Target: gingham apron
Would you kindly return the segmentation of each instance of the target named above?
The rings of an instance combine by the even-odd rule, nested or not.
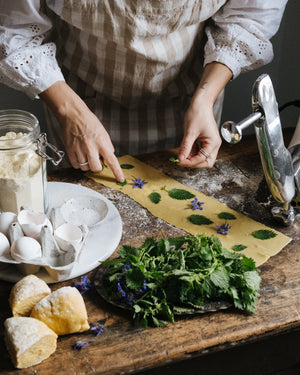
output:
[[[112,140],[117,155],[144,153],[179,146],[182,139],[184,115],[190,100],[200,80],[203,69],[203,49],[205,41],[204,31],[205,21],[224,4],[225,0],[69,0],[47,0],[48,7],[47,12],[54,24],[52,37],[56,42],[58,50],[57,56],[68,84],[77,92],[106,128]],[[48,127],[47,132],[52,142],[62,149],[62,137],[59,125],[52,114],[48,112]],[[213,110],[218,123],[220,120],[223,95],[220,95]]]

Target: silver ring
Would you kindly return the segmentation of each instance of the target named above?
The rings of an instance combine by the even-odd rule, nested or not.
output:
[[[199,151],[204,155],[207,160],[208,158],[209,160],[210,156],[206,151],[201,148],[199,148]]]
[[[81,166],[85,166],[89,164],[88,160],[87,162],[81,163],[78,162],[79,165]]]

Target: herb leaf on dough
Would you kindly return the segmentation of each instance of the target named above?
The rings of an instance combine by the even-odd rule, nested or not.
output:
[[[135,168],[134,167],[134,166],[130,164],[122,164],[119,166],[123,169],[127,169],[127,170]]]
[[[156,192],[153,192],[148,195],[148,196],[151,202],[155,204],[158,204],[159,203],[161,199],[161,195],[160,194]]]
[[[182,189],[172,188],[168,193],[169,196],[174,199],[181,200],[185,200],[190,199],[195,197],[196,196],[192,193],[186,190]]]
[[[265,240],[273,238],[274,238],[278,235],[273,231],[268,229],[264,229],[262,230],[257,230],[251,233],[253,237],[261,240]]]
[[[209,225],[213,223],[211,220],[203,215],[199,215],[195,214],[189,216],[188,219],[192,224],[199,225]]]
[[[231,213],[227,212],[222,212],[218,214],[218,216],[220,219],[229,220],[233,220],[237,219],[235,215]]]

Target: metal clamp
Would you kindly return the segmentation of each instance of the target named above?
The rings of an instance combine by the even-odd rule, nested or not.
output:
[[[54,166],[56,166],[61,162],[63,158],[65,153],[64,152],[57,149],[57,147],[49,143],[48,142],[46,133],[41,133],[38,137],[36,141],[37,148],[36,153],[44,159],[51,161]],[[46,153],[46,149],[47,147],[53,152],[56,157],[57,158],[50,156]]]

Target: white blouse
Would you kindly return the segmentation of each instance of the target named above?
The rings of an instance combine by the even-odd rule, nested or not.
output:
[[[215,60],[229,67],[235,77],[241,72],[256,68],[271,61],[273,54],[270,39],[278,30],[287,0],[83,0],[0,0],[0,82],[18,90],[24,91],[30,98],[34,98],[58,80],[65,80],[81,97],[102,122],[109,133],[117,154],[148,152],[178,146],[182,138],[184,113],[201,77],[203,66]],[[53,115],[49,113],[48,133],[51,141],[61,148],[63,144],[60,128]],[[215,106],[215,120],[220,119],[221,99]]]
[[[287,0],[238,0],[220,1],[212,0],[172,1],[166,0],[158,1],[161,12],[157,12],[153,5],[157,1],[137,1],[123,0],[111,2],[122,5],[111,7],[110,11],[118,15],[113,21],[117,23],[114,30],[114,35],[107,35],[123,48],[127,48],[126,42],[135,44],[136,54],[141,54],[151,59],[153,55],[166,54],[159,36],[165,37],[166,32],[171,34],[171,48],[175,50],[172,56],[173,61],[168,68],[176,71],[176,65],[180,64],[187,57],[183,55],[182,40],[177,34],[190,33],[194,39],[200,24],[210,18],[205,30],[207,37],[204,56],[204,65],[213,61],[218,61],[228,66],[232,71],[235,78],[241,71],[247,71],[267,63],[272,59],[273,55],[270,39],[278,30]],[[56,48],[54,43],[46,39],[47,33],[59,17],[76,28],[85,31],[89,34],[94,34],[92,29],[102,16],[99,12],[103,0],[47,0],[43,7],[51,10],[50,18],[40,11],[40,0],[0,0],[0,82],[12,87],[26,92],[31,98],[35,98],[41,92],[57,81],[64,79],[55,56]],[[135,27],[142,30],[135,40],[127,41],[122,33],[123,23],[121,19],[130,7],[130,3],[140,3],[135,12],[127,13],[128,18],[136,17]],[[99,48],[98,53],[102,56],[88,56],[89,46],[85,34],[87,44],[82,44],[82,52],[87,54],[86,59],[96,59],[103,63],[103,50]],[[154,25],[152,33],[143,32],[148,26],[146,21],[149,15],[156,17],[161,24]],[[151,36],[148,44],[152,43],[152,50],[143,53],[142,38]],[[180,19],[191,15],[191,11],[199,18],[197,22],[188,21]],[[199,9],[192,7],[191,3],[199,4]],[[176,20],[177,26],[172,18],[180,13]],[[68,14],[68,7],[72,7],[72,14]],[[162,78],[157,74],[156,80]]]

